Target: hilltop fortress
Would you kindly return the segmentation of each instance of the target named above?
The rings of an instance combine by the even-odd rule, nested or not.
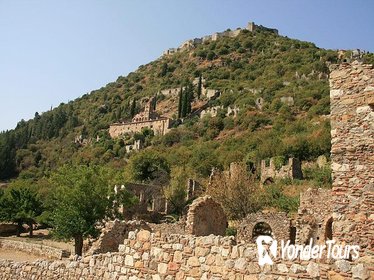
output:
[[[276,29],[265,27],[261,25],[257,25],[253,22],[249,22],[245,28],[244,29],[238,28],[235,30],[227,30],[223,32],[216,32],[211,35],[208,35],[201,38],[196,38],[188,40],[184,42],[177,48],[170,48],[164,51],[162,55],[170,55],[177,52],[191,49],[195,47],[198,45],[208,41],[215,41],[219,38],[224,37],[236,38],[243,30],[247,30],[251,32],[253,32],[256,30],[262,30],[275,33],[276,34],[278,34],[278,30]]]

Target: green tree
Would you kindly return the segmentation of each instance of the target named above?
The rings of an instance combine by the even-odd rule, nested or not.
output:
[[[136,102],[135,97],[132,101],[131,107],[130,110],[130,115],[132,119],[135,115],[136,111]]]
[[[12,186],[5,191],[1,196],[0,203],[0,220],[9,222],[16,223],[18,227],[17,232],[17,236],[19,236],[22,230],[22,226],[25,222],[29,227],[29,232],[30,238],[33,234],[33,226],[36,222],[36,219],[42,214],[43,210],[43,206],[41,201],[37,192],[24,185],[27,183],[25,180],[23,184],[16,186]]]
[[[129,177],[134,180],[142,182],[148,182],[153,181],[157,179],[162,179],[162,181],[168,178],[170,171],[169,165],[165,158],[156,152],[155,151],[147,150],[148,151],[143,151],[136,154],[130,159],[129,171],[130,173]]]
[[[75,254],[82,255],[83,239],[89,236],[95,236],[99,233],[96,225],[102,221],[105,217],[113,217],[115,214],[115,208],[113,204],[115,200],[114,187],[116,180],[119,180],[118,175],[110,169],[96,166],[69,166],[65,165],[55,172],[51,177],[51,183],[56,189],[54,196],[54,207],[52,215],[53,232],[57,238],[68,239],[73,238],[75,243]],[[125,204],[130,200],[124,200]]]
[[[184,167],[174,167],[171,171],[171,178],[170,183],[164,190],[164,194],[166,198],[172,207],[173,213],[180,215],[187,203],[186,196],[187,198],[187,183],[188,179],[194,176],[194,174],[192,170],[188,168]]]
[[[197,95],[198,99],[200,99],[202,92],[202,75],[200,75],[199,78],[197,88]]]
[[[181,87],[179,92],[178,99],[178,118],[181,118],[182,117],[182,113],[183,99],[183,87]]]

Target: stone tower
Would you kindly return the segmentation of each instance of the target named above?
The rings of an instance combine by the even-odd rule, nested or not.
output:
[[[146,104],[144,110],[144,115],[146,119],[146,120],[150,120],[152,116],[153,111],[154,97],[153,98],[152,96]]]
[[[332,146],[331,151],[333,186],[332,194],[334,203],[333,214],[333,238],[341,242],[349,244],[360,245],[362,251],[369,251],[374,252],[374,69],[370,66],[356,62],[349,64],[334,65],[330,77],[331,125]]]

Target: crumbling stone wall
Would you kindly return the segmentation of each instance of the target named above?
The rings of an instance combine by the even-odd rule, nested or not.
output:
[[[196,199],[190,206],[187,214],[186,227],[186,232],[197,236],[201,236],[213,234],[218,235],[225,235],[227,224],[227,219],[225,214],[220,204],[214,201],[212,197],[208,196],[204,196]]]
[[[325,243],[326,240],[331,239],[332,224],[333,222],[332,213],[333,203],[330,189],[309,189],[300,195],[300,204],[296,221],[296,244],[309,244],[311,238],[313,239],[313,243]]]
[[[208,189],[214,186],[217,186],[225,183],[228,184],[231,182],[235,182],[239,180],[239,178],[243,177],[243,174],[248,174],[248,169],[246,164],[242,162],[232,162],[231,164],[230,162],[229,170],[223,171],[223,172],[217,169],[213,169],[209,179]]]
[[[134,183],[127,183],[125,186],[126,190],[130,192],[138,198],[138,203],[132,207],[124,208],[123,211],[124,216],[128,219],[132,219],[137,216],[145,217],[145,215],[160,214],[166,214],[168,211],[167,207],[167,202],[163,193],[163,190],[161,186],[154,185],[150,185]]]
[[[88,254],[94,254],[110,252],[118,252],[118,248],[120,244],[123,244],[123,242],[127,237],[129,232],[138,229],[145,229],[150,230],[150,227],[143,221],[121,221],[117,219],[116,220],[107,222],[100,235],[98,239],[94,242],[89,250]]]
[[[334,207],[333,212],[334,225],[333,234],[336,239],[352,244],[359,244],[363,250],[374,252],[374,69],[369,65],[354,62],[350,64],[343,64],[332,67],[330,77],[331,123],[332,148],[331,153],[332,167]]]
[[[40,244],[26,242],[11,240],[4,239],[0,239],[0,248],[8,249],[16,251],[20,251],[33,254],[34,255],[42,256],[51,259],[60,259],[65,258],[70,256],[70,252],[69,252],[65,250]]]
[[[170,119],[161,117],[159,119],[153,120],[135,122],[123,123],[115,123],[111,125],[110,124],[109,133],[112,138],[117,138],[121,135],[125,133],[132,133],[141,132],[143,128],[148,128],[152,129],[155,135],[164,135],[169,131],[170,127]]]
[[[268,181],[272,182],[276,179],[282,179],[286,178],[297,179],[301,179],[304,177],[303,176],[301,168],[301,164],[299,160],[295,158],[289,158],[288,162],[287,164],[282,166],[278,169],[275,165],[274,160],[275,159],[271,157],[270,162],[268,167],[265,160],[261,160],[261,182],[264,183],[268,182]]]
[[[237,235],[237,239],[248,242],[254,242],[253,235],[255,226],[261,223],[265,223],[270,226],[271,230],[271,235],[274,239],[279,240],[284,240],[286,241],[290,239],[290,220],[287,216],[287,213],[282,212],[271,213],[259,212],[257,213],[248,214],[247,217],[242,220],[238,228]]]
[[[79,279],[95,280],[110,279],[122,280],[149,279],[176,279],[180,280],[185,279],[191,280],[206,279],[296,279],[369,279],[370,275],[373,276],[373,268],[365,264],[345,261],[339,261],[330,264],[299,260],[285,261],[275,258],[273,266],[258,266],[257,248],[254,244],[236,243],[233,237],[210,236],[198,237],[187,235],[153,233],[143,230],[138,232],[130,232],[129,236],[119,248],[119,252],[94,255],[67,261],[43,261],[15,263],[10,261],[0,261],[0,279],[8,280],[19,279],[29,280],[70,279],[74,280]]]
[[[0,236],[7,236],[12,235],[17,233],[18,226],[16,224],[8,223],[3,223],[1,224],[0,225]]]

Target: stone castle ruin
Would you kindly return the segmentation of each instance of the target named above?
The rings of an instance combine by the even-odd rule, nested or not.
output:
[[[208,35],[201,38],[196,38],[188,40],[184,42],[177,48],[170,48],[164,51],[163,54],[165,56],[169,55],[186,50],[190,50],[196,47],[196,46],[208,41],[215,41],[219,39],[220,38],[226,37],[233,38],[237,37],[242,31],[244,29],[238,28],[235,30],[229,30],[221,32],[216,32],[211,35]],[[276,29],[265,27],[261,25],[257,25],[253,22],[249,22],[244,30],[248,30],[250,32],[254,32],[257,30],[261,30],[271,32],[277,34],[278,34],[278,30]]]
[[[9,261],[0,261],[0,279],[7,279],[135,279],[313,279],[374,279],[374,273],[374,137],[374,69],[370,66],[354,62],[333,67],[330,77],[331,119],[332,151],[331,151],[333,186],[332,190],[310,189],[301,195],[300,207],[294,225],[284,213],[255,213],[247,216],[239,227],[238,238],[207,235],[211,233],[223,235],[226,224],[222,208],[208,196],[199,198],[192,203],[189,209],[185,226],[186,232],[179,234],[137,227],[129,231],[120,225],[116,225],[122,235],[114,237],[114,244],[108,238],[109,246],[113,245],[118,252],[99,253],[68,261],[43,261],[16,263]],[[258,250],[252,239],[259,233],[273,236],[278,239],[295,239],[296,244],[307,244],[309,238],[314,238],[316,243],[322,243],[329,239],[334,239],[338,244],[359,245],[361,249],[359,259],[323,260],[280,260],[279,255],[273,258],[274,264],[270,266],[266,265],[262,267],[258,265]],[[216,172],[217,176],[210,179],[234,180],[243,169],[239,164],[233,164],[228,172]],[[98,250],[103,252],[107,250],[101,242]]]
[[[165,135],[168,131],[170,129],[171,121],[169,118],[162,117],[157,114],[154,110],[153,106],[154,98],[151,98],[147,103],[143,111],[139,113],[133,117],[131,122],[115,123],[111,125],[110,124],[109,133],[112,138],[117,138],[126,133],[132,133],[141,132],[143,128],[148,128],[152,130],[155,135]]]

